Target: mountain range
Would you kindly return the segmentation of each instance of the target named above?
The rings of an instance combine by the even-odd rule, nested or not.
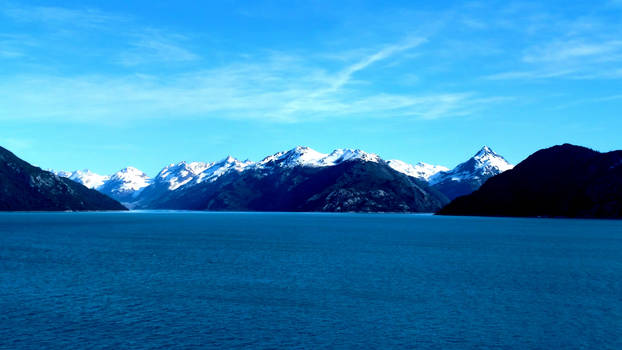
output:
[[[536,152],[514,167],[488,147],[484,147],[473,156],[453,169],[422,163],[412,165],[398,160],[384,160],[376,154],[350,149],[338,149],[326,155],[306,147],[298,147],[271,155],[258,162],[240,161],[230,156],[216,162],[180,162],[165,167],[153,178],[131,166],[109,176],[96,174],[88,170],[50,172],[31,165],[0,146],[0,211],[47,211],[126,210],[125,206],[138,209],[165,209],[239,211],[315,211],[338,212],[436,212],[443,215],[521,216],[622,218],[622,151],[602,153],[583,147],[565,144]]]
[[[451,170],[442,166],[419,163],[412,165],[399,160],[384,160],[375,154],[353,149],[338,149],[328,154],[321,153],[307,147],[298,147],[271,155],[258,162],[240,161],[230,156],[218,162],[182,162],[166,166],[153,179],[131,166],[109,176],[99,175],[87,170],[70,172],[58,171],[57,175],[66,177],[118,200],[130,208],[145,209],[228,210],[291,211],[394,211],[401,212],[436,211],[453,198],[473,191],[489,178],[512,167],[503,157],[495,153],[488,147],[484,147],[472,157]]]

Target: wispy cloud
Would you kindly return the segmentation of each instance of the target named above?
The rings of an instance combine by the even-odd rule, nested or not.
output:
[[[416,47],[427,41],[423,38],[414,38],[402,43],[388,46],[370,55],[347,67],[340,72],[330,88],[330,90],[336,90],[340,88],[350,81],[352,77],[356,72],[360,71],[377,62],[388,58],[394,55]]]
[[[26,56],[26,51],[27,49],[36,45],[33,39],[28,36],[24,35],[6,34],[0,34],[0,58],[10,59],[19,58]]]
[[[0,20],[6,19],[19,24],[25,23],[32,24],[40,46],[45,52],[63,54],[65,49],[75,55],[88,55],[90,60],[99,53],[102,62],[118,64],[129,67],[146,64],[196,61],[201,57],[186,46],[191,40],[186,36],[170,30],[149,27],[142,24],[136,19],[129,16],[106,12],[93,8],[70,8],[46,6],[33,6],[11,3],[4,3],[0,0]],[[5,39],[0,33],[0,57],[8,58],[26,56],[32,47],[26,40]],[[20,34],[10,34],[16,38]]]
[[[577,29],[576,39],[566,41],[556,38],[523,46],[517,45],[509,52],[504,51],[505,45],[489,33],[498,30],[524,30],[523,36],[535,35],[520,24],[541,30],[551,17],[539,14],[533,8],[522,6],[508,12],[499,12],[501,19],[488,20],[485,4],[472,2],[468,6],[439,15],[443,20],[426,20],[429,16],[412,17],[410,13],[404,15],[383,44],[377,41],[380,35],[372,35],[375,40],[350,42],[338,49],[325,43],[265,54],[263,47],[232,53],[221,47],[217,53],[221,59],[212,60],[199,40],[200,33],[179,34],[162,28],[147,28],[137,19],[93,9],[10,5],[0,10],[0,14],[19,22],[38,23],[58,31],[76,33],[83,31],[89,34],[66,46],[84,61],[101,63],[107,67],[81,67],[75,72],[65,67],[11,73],[0,82],[0,119],[47,120],[111,123],[159,118],[224,118],[264,120],[284,122],[350,117],[396,117],[433,119],[477,113],[487,106],[507,102],[508,98],[482,93],[479,70],[488,65],[473,66],[473,60],[484,60],[494,56],[512,64],[496,64],[500,72],[488,75],[486,80],[519,80],[571,77],[589,79],[589,74],[606,73],[605,55],[610,62],[621,51],[622,41],[606,38],[598,41]],[[0,59],[27,54],[24,47],[3,45],[0,37]],[[48,49],[57,55],[54,64],[64,65],[65,50]],[[79,45],[88,45],[92,37],[100,40],[94,45],[99,52],[93,53]],[[462,72],[461,60],[468,60],[473,72]],[[440,83],[429,78],[439,71]],[[589,69],[582,66],[587,60],[593,64]],[[453,70],[460,79],[450,78]],[[73,35],[60,38],[73,41]],[[413,18],[420,20],[414,27]],[[413,76],[419,83],[412,84]]]
[[[19,50],[14,50],[10,48],[3,47],[3,43],[0,42],[0,58],[16,58],[24,56],[24,53]]]
[[[326,66],[299,53],[271,52],[267,54],[250,53],[227,64],[163,73],[151,70],[151,74],[135,74],[131,73],[62,75],[45,73],[13,74],[0,82],[0,120],[66,121],[96,123],[122,123],[160,118],[173,119],[193,119],[216,118],[290,122],[346,117],[414,117],[430,119],[470,113],[474,106],[486,104],[475,93],[460,91],[423,92],[419,91],[392,93],[366,88],[358,74],[367,69],[380,69],[378,62],[398,64],[400,58],[427,42],[423,37],[412,37],[393,43],[369,47],[347,48],[342,52],[332,53],[341,58]],[[138,65],[150,65],[199,61],[202,57],[191,49],[191,39],[186,36],[152,28],[131,27],[131,31],[126,29],[127,48],[120,50],[114,62],[131,69]],[[78,26],[99,31],[104,26],[129,19],[92,9],[67,9],[56,7],[38,7],[8,6],[2,13],[17,21],[36,22],[60,28]],[[321,52],[314,52],[314,56],[322,56]]]
[[[522,58],[524,70],[514,70],[492,74],[484,78],[491,80],[515,80],[522,79],[526,80],[560,78],[571,79],[617,79],[621,77],[618,68],[622,60],[622,40],[608,40],[599,42],[575,41],[551,43],[547,45],[529,48]]]
[[[616,94],[614,95],[603,96],[591,98],[586,98],[572,101],[572,102],[562,104],[554,107],[555,110],[564,109],[580,105],[589,104],[599,103],[598,104],[615,102],[622,101],[622,94]]]
[[[123,52],[119,55],[118,62],[123,65],[131,66],[148,63],[161,62],[185,62],[197,60],[201,57],[181,45],[189,39],[181,35],[169,35],[153,30],[149,30],[134,36],[136,37],[131,43],[131,48]]]
[[[299,97],[289,101],[282,106],[280,114],[291,115],[302,112],[308,111],[310,108],[315,109],[319,106],[327,106],[325,105],[339,106],[340,104],[336,99],[340,92],[353,78],[356,73],[369,67],[373,64],[414,48],[422,44],[426,41],[424,38],[413,38],[397,44],[389,45],[377,51],[357,59],[352,63],[348,64],[335,74],[325,74],[323,84],[316,88],[310,90],[309,94],[303,94]],[[351,106],[349,106],[349,110],[353,111],[354,100]],[[341,112],[337,109],[331,113],[338,113]],[[389,108],[394,110],[396,108]]]
[[[620,37],[622,33],[622,26],[617,23],[608,22],[606,18],[591,14],[572,18],[561,18],[548,13],[546,22],[555,24],[544,28],[523,47],[519,62],[515,62],[514,66],[520,68],[494,74],[487,78],[494,79],[616,79],[620,76],[611,73],[619,68],[622,58],[622,41]],[[594,6],[594,12],[598,11],[600,7]]]
[[[0,14],[10,18],[15,21],[33,23],[35,22],[47,25],[56,25],[92,28],[106,26],[115,22],[123,22],[128,20],[129,17],[106,13],[99,10],[90,8],[76,9],[70,9],[62,7],[17,5],[12,3],[4,3],[0,10]]]
[[[612,60],[622,60],[622,40],[607,40],[609,41],[597,42],[569,41],[551,43],[542,47],[531,48],[527,54],[523,58],[524,61],[529,63],[546,62],[566,62],[580,60],[583,64],[586,59],[594,60],[602,62]]]
[[[549,69],[530,70],[522,71],[510,71],[499,73],[494,74],[484,77],[489,80],[517,80],[521,79],[528,80],[542,79],[564,77],[574,74],[577,72],[575,69],[560,69],[553,68]]]
[[[390,58],[417,46],[419,42],[410,41],[385,47],[350,64],[345,65],[335,73],[315,65],[303,57],[273,54],[263,58],[255,58],[250,62],[240,62],[210,69],[165,76],[155,75],[129,75],[114,77],[99,75],[69,77],[32,75],[15,76],[0,83],[0,94],[5,97],[0,103],[0,120],[17,119],[111,123],[162,118],[227,118],[290,122],[340,117],[415,117],[431,119],[454,115],[470,114],[474,107],[480,107],[493,102],[471,92],[415,93],[387,93],[361,89],[348,85],[354,75],[376,62]]]

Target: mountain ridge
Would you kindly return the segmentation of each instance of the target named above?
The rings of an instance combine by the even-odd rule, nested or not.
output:
[[[106,210],[128,210],[115,200],[97,191],[48,171],[36,167],[21,159],[7,149],[0,147],[0,211],[83,211]]]

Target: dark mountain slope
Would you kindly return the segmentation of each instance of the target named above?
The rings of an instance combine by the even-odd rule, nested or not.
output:
[[[52,173],[33,166],[22,160],[6,149],[0,147],[0,211],[50,211],[79,210],[126,210],[126,208],[116,201],[94,190],[89,189],[82,185],[68,179],[59,177]]]
[[[603,154],[586,148],[567,144],[537,151],[514,168],[491,178],[477,191],[469,195],[457,198],[441,210],[438,214],[447,215],[517,216],[582,217],[622,218],[622,151],[616,151]]]

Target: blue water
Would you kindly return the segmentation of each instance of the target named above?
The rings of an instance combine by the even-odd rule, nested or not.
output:
[[[622,221],[477,218],[463,218],[411,215],[237,213],[18,213],[0,215],[0,348],[164,348],[284,348],[559,349],[622,349]]]

